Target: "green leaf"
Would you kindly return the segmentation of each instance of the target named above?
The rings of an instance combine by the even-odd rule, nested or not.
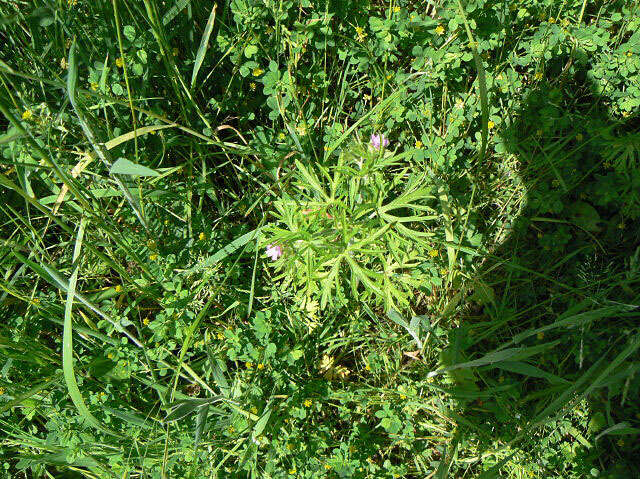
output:
[[[125,175],[144,176],[161,176],[158,172],[149,168],[132,162],[124,158],[120,158],[110,167],[110,174],[114,175],[117,174]]]
[[[200,44],[197,52],[191,79],[191,88],[193,89],[200,69],[207,51],[210,37],[213,27],[216,15],[217,3],[214,3],[202,36]]]
[[[123,29],[124,36],[131,42],[133,42],[134,41],[136,36],[135,29],[134,27],[130,25],[126,25]]]
[[[244,54],[247,58],[251,58],[252,56],[258,52],[258,48],[256,45],[250,44],[246,46],[244,50]]]

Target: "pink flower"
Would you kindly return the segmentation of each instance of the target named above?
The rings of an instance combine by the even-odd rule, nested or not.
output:
[[[380,150],[382,148],[386,148],[389,144],[389,140],[383,135],[385,134],[372,134],[370,138],[370,143],[372,147],[376,150]]]
[[[276,261],[283,254],[281,246],[277,245],[267,245],[266,252],[267,256],[271,258],[272,261]]]

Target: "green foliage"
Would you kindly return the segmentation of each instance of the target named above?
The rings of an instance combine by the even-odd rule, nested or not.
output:
[[[640,377],[640,248],[640,5],[631,1],[527,0],[516,2],[460,1],[157,0],[127,1],[40,0],[36,2],[0,2],[0,399],[0,477],[177,478],[370,478],[477,477],[637,478]],[[378,150],[368,138],[371,133],[389,139],[389,145]]]

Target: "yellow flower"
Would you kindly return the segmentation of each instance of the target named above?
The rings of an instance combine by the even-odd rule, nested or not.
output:
[[[400,394],[399,396],[401,400],[404,400],[408,397],[404,394]]]
[[[145,318],[143,319],[143,323],[145,326],[149,325],[150,321],[149,318]]]
[[[554,17],[550,17],[548,21],[548,22],[552,24],[556,23],[556,19]]]
[[[3,395],[5,392],[4,388],[0,387],[0,395]]]
[[[371,368],[369,364],[367,363],[365,366],[365,370],[370,371],[371,371]]]
[[[415,144],[415,148],[419,149],[422,148],[423,144],[420,140],[416,140]]]
[[[90,83],[90,87],[93,91],[97,91],[98,87],[99,89],[99,84],[96,82],[92,82]]]
[[[229,426],[228,429],[227,428],[229,434],[233,434],[235,431],[235,430],[234,426]]]
[[[294,467],[289,470],[289,474],[294,475],[292,474],[296,474],[297,471],[295,467]]]
[[[370,94],[364,94],[363,97],[364,100],[367,101],[371,101],[372,98]]]
[[[633,52],[631,51],[627,51],[626,54],[627,57],[631,57],[633,54]]]
[[[107,356],[108,359],[113,359],[113,357],[114,357],[112,353],[108,353]]]
[[[256,83],[255,82],[251,82],[249,86],[249,87],[251,91],[255,91],[257,87]]]
[[[224,339],[224,335],[220,332],[218,332],[216,336],[218,340],[222,340]]]
[[[543,78],[543,74],[541,71],[537,71],[534,76],[535,80],[541,80]]]
[[[305,407],[310,407],[312,404],[312,400],[308,399],[306,399],[303,404],[304,404]]]
[[[265,31],[266,33],[270,35],[270,34],[274,33],[275,30],[274,29],[272,26],[267,26],[266,30]]]
[[[280,132],[278,136],[278,138],[280,141],[284,141],[286,138],[286,136],[284,132]]]
[[[206,234],[203,232],[202,231],[199,235],[199,239],[200,241],[204,241],[206,238]]]
[[[40,304],[40,300],[38,298],[34,298],[33,301],[33,303],[37,305],[38,304]]]
[[[443,35],[445,33],[445,29],[442,25],[438,25],[435,30],[435,32],[439,35]]]
[[[118,293],[122,292],[123,290],[122,286],[120,285],[116,285],[115,288],[115,292]]]
[[[251,362],[246,362],[245,365],[246,368],[249,369],[253,368],[253,363]]]
[[[490,120],[489,122],[488,120],[488,127],[489,129],[493,129],[495,126],[495,122],[494,122]]]
[[[324,467],[326,470],[330,470],[332,466],[328,464],[325,464]],[[398,8],[397,6],[396,8]]]
[[[291,452],[292,451],[296,448],[295,447],[293,443],[288,443],[287,446],[287,450],[288,448]]]
[[[154,253],[149,255],[149,259],[152,261],[156,261],[158,259],[158,255]]]
[[[22,117],[23,120],[30,120],[33,116],[33,114],[32,110],[28,109],[23,112]]]
[[[431,249],[428,254],[433,258],[437,257],[439,254],[438,250],[434,249]]]
[[[399,13],[400,11],[401,10],[399,6],[395,6],[393,10],[395,14],[396,13]]]
[[[257,67],[253,69],[252,74],[254,77],[258,77],[262,75],[264,72],[263,68]]]
[[[60,68],[64,70],[68,68],[68,64],[66,58],[62,58],[60,62]]]
[[[446,276],[448,273],[447,269],[446,268],[442,268],[440,271],[440,273],[442,276]]]
[[[542,340],[544,337],[544,332],[538,332],[537,335],[536,334],[538,340]]]
[[[583,136],[581,133],[578,133],[576,136],[576,140],[580,142],[582,141],[584,137]]]
[[[124,59],[122,57],[118,57],[115,62],[117,67],[122,68],[124,65]]]
[[[364,32],[364,29],[362,27],[358,26],[354,28],[358,36],[362,36]]]
[[[254,415],[258,413],[258,410],[256,406],[252,406],[250,410]]]
[[[265,368],[263,367],[265,367],[263,363],[258,363],[257,365],[257,369],[261,370]]]

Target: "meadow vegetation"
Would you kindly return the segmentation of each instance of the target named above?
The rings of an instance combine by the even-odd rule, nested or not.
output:
[[[640,478],[640,3],[632,0],[109,0],[0,0],[0,478],[254,478],[497,478]]]

